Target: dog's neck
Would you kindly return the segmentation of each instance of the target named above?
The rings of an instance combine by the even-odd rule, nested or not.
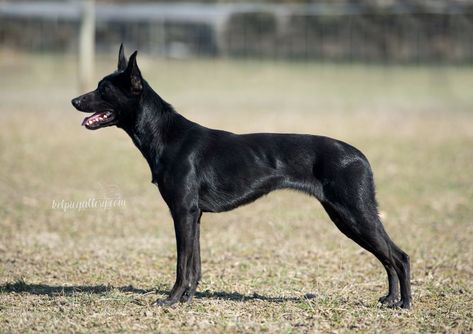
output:
[[[189,127],[192,123],[177,113],[171,105],[165,101],[144,81],[144,88],[136,116],[133,122],[127,126],[123,127],[149,164],[153,177],[154,183],[157,170],[166,147],[170,145],[184,132],[183,130]]]

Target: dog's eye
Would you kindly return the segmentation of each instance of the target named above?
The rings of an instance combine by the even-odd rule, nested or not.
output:
[[[106,90],[105,86],[100,86],[99,89],[99,94],[102,96],[106,94]]]

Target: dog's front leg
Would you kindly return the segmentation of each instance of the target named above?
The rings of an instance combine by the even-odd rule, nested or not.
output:
[[[192,276],[192,267],[195,243],[197,224],[201,214],[199,209],[194,206],[189,207],[182,207],[178,209],[171,209],[174,222],[177,246],[177,257],[176,280],[174,286],[166,299],[162,300],[157,300],[154,305],[162,306],[171,305],[181,300],[184,294],[193,282],[191,282]]]
[[[189,286],[186,290],[179,301],[183,302],[188,302],[192,301],[192,299],[196,291],[198,285],[201,278],[201,269],[200,246],[200,220],[202,213],[200,213],[196,226],[193,251],[192,253],[191,266],[188,270],[189,274]]]

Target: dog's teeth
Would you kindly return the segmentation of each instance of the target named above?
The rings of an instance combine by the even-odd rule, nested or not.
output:
[[[103,118],[107,118],[109,116],[105,115],[104,114]]]

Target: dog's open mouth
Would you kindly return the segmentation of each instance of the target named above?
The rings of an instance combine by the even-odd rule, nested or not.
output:
[[[85,118],[82,123],[82,125],[89,129],[97,129],[101,127],[106,126],[113,125],[115,120],[115,116],[114,112],[110,111],[100,111],[102,112],[97,112],[90,116]]]

